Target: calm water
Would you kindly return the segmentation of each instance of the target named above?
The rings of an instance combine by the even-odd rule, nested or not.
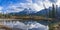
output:
[[[4,25],[11,27],[13,30],[48,30],[49,29],[48,24],[48,22],[46,21],[31,21],[33,20],[29,21],[30,20],[26,21],[12,21],[14,22],[10,21],[6,22],[4,20]]]

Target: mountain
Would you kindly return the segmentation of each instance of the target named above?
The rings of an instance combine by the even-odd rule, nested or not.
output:
[[[37,12],[33,14],[30,15],[34,15],[43,16],[49,17],[47,16],[52,15],[54,12],[51,11],[54,10],[53,7],[50,7],[46,9],[42,9],[42,10]],[[60,17],[60,7],[56,7],[55,10],[56,14],[55,14],[56,17]],[[53,16],[54,16],[54,15],[53,15]]]
[[[60,17],[60,7],[57,7],[53,9],[53,7],[50,7],[46,9],[43,9],[40,11],[34,14],[37,15],[48,16],[53,14],[54,13],[52,10],[55,10],[55,14],[56,17]],[[53,15],[53,16],[54,16],[54,15]]]
[[[26,8],[22,11],[18,13],[23,14],[28,14],[26,15],[37,12],[35,11],[30,8],[28,9]]]
[[[50,7],[46,9],[42,9],[42,10],[35,13],[32,13],[32,15],[44,15],[44,16],[48,15],[49,11],[53,10],[52,9],[52,7]]]
[[[34,10],[30,8],[25,8],[23,11],[19,12],[15,13],[17,12],[12,13],[8,13],[10,14],[13,15],[11,14],[16,15],[28,15],[33,13],[33,14],[37,12],[37,11]]]
[[[45,16],[49,16],[49,13],[51,16],[54,12],[52,12],[53,8],[54,7],[50,7],[46,9],[43,9],[40,11],[34,14],[35,15],[40,15]],[[60,7],[56,7],[55,9],[55,15],[56,17],[60,17]],[[52,14],[50,14],[51,12]]]
[[[8,13],[11,15],[44,15],[44,16],[48,15],[49,11],[53,10],[52,9],[52,7],[50,7],[46,9],[41,9],[43,10],[39,11],[38,12],[30,8],[26,8],[22,11],[20,12]]]
[[[38,12],[30,8],[25,8],[23,11],[15,13],[8,13],[11,15],[34,15],[45,16],[49,16],[49,11],[51,13],[53,8],[54,7],[50,7],[46,9],[41,9],[43,10],[39,11]],[[56,7],[56,12],[55,16],[60,17],[60,7]],[[52,14],[50,14],[50,15],[51,15]]]

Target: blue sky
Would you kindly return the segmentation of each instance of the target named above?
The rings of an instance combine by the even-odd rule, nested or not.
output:
[[[4,13],[3,12],[5,13],[16,12],[22,11],[26,8],[30,8],[36,11],[40,11],[40,10],[44,9],[43,3],[47,9],[48,8],[52,6],[52,3],[54,3],[60,7],[60,3],[59,5],[60,1],[60,0],[0,0],[0,13]]]
[[[21,2],[23,3],[27,1],[24,0],[0,0],[0,6],[6,6],[10,4],[13,4]]]

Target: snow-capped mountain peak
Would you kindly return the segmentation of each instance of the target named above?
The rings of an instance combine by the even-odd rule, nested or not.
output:
[[[34,13],[38,12],[30,8],[25,8],[24,10],[19,13],[21,13],[25,14],[23,13],[27,14]]]

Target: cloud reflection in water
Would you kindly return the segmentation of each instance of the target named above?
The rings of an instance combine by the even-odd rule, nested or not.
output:
[[[4,22],[4,25],[8,26],[12,28],[17,28],[25,30],[48,30],[49,28],[49,27],[41,24],[35,21],[36,22],[29,22],[26,24],[22,22],[17,21],[15,22]]]

